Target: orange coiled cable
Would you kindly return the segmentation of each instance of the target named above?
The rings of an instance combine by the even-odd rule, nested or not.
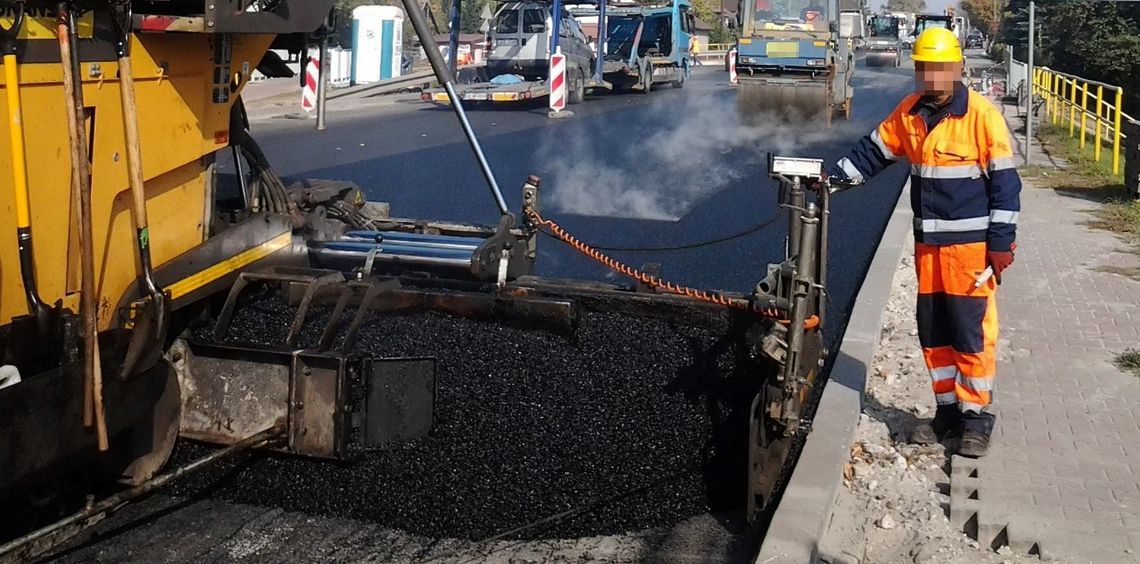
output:
[[[681,295],[705,302],[748,311],[754,311],[747,300],[727,297],[721,294],[674,284],[638,270],[602,253],[579,240],[553,221],[545,219],[534,210],[528,213],[536,224],[546,227],[552,235],[594,260],[615,271],[647,285],[675,294]],[[766,308],[755,311],[764,316],[776,318],[786,321],[779,310]],[[815,321],[805,321],[805,327],[812,328],[818,325],[818,317],[812,316]]]

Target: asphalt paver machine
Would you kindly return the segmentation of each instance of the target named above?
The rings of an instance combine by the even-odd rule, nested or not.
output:
[[[500,213],[488,226],[397,216],[350,182],[315,180],[283,182],[249,132],[239,94],[271,45],[320,27],[333,1],[6,2],[4,69],[8,119],[0,150],[6,168],[0,187],[17,205],[0,208],[0,219],[10,235],[0,247],[0,365],[0,496],[9,518],[0,557],[40,554],[126,503],[180,477],[251,449],[342,461],[425,437],[435,425],[441,358],[432,354],[440,334],[413,335],[423,355],[392,355],[362,339],[378,319],[420,310],[485,323],[534,326],[536,333],[570,336],[593,316],[615,316],[633,331],[646,319],[703,329],[734,350],[728,371],[740,378],[747,393],[732,395],[747,415],[737,448],[748,465],[747,506],[750,518],[771,502],[821,379],[829,204],[818,160],[774,159],[770,167],[788,220],[787,253],[746,293],[718,292],[680,286],[606,256],[542,215],[540,178],[521,179],[521,208],[511,211],[486,160],[438,49],[427,51]],[[636,283],[626,286],[534,276],[539,233],[547,234]],[[178,437],[224,446],[193,463],[164,471]],[[511,362],[543,362],[540,344],[504,348]],[[412,0],[404,5],[423,45],[434,45],[422,12]],[[223,183],[215,165],[222,152],[236,155],[238,178]],[[46,504],[57,514],[79,499],[78,512],[39,529]],[[85,494],[117,482],[124,488],[95,503],[82,503]],[[453,362],[461,377],[469,361]]]

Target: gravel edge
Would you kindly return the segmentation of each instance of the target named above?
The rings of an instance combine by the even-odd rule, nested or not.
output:
[[[900,195],[859,292],[828,381],[825,387],[808,437],[755,560],[757,564],[818,562],[819,544],[827,530],[842,481],[842,466],[849,461],[851,445],[862,408],[862,400],[868,371],[878,347],[884,313],[891,293],[893,278],[905,246],[906,235],[911,226],[909,179]]]

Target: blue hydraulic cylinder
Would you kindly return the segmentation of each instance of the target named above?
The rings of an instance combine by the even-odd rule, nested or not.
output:
[[[422,247],[407,245],[383,243],[378,244],[366,242],[356,242],[355,241],[333,241],[325,243],[323,247],[331,250],[366,253],[375,249],[380,253],[390,255],[415,256],[470,260],[473,254],[471,250]]]

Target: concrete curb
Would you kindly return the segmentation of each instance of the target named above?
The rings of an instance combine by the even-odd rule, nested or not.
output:
[[[849,459],[851,446],[861,410],[867,372],[878,348],[882,322],[898,263],[905,249],[906,233],[912,227],[908,181],[897,202],[860,290],[829,378],[824,390],[808,437],[775,513],[755,562],[760,564],[817,562],[820,558],[819,545],[829,526],[838,492],[842,482],[842,467]]]

